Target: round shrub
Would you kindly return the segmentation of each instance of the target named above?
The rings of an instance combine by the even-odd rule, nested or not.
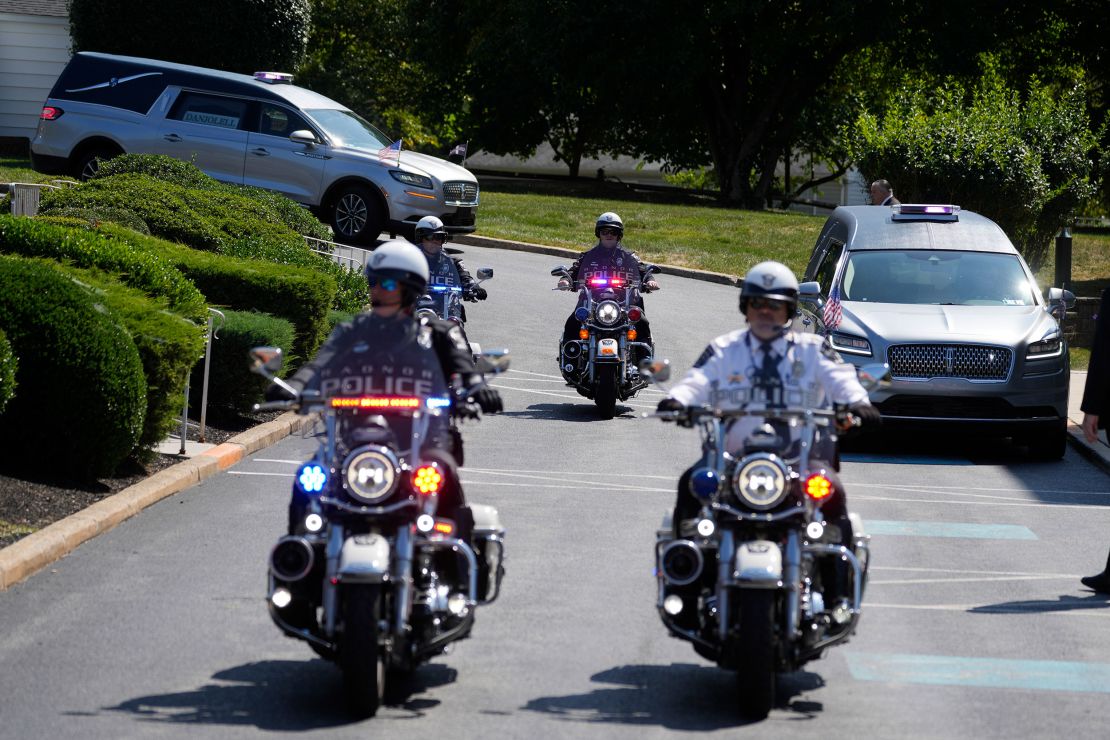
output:
[[[15,393],[16,387],[16,378],[17,360],[13,352],[11,345],[3,331],[0,329],[0,412],[2,412]]]
[[[134,448],[142,430],[146,405],[146,385],[138,352],[127,331],[114,320],[111,314],[50,262],[0,256],[0,284],[7,286],[0,293],[0,327],[7,335],[20,363],[15,377],[21,392],[11,399],[0,422],[0,441],[30,464],[60,469],[78,478],[88,479],[110,475]]]

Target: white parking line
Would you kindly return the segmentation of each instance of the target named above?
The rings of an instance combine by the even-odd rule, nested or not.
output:
[[[1005,576],[970,578],[934,578],[912,579],[881,580],[869,579],[867,583],[868,587],[879,585],[915,585],[961,583],[976,583],[1045,580],[1078,580],[1080,576],[1074,575],[1065,576],[1055,575],[1026,575],[1024,576]]]
[[[1100,604],[1096,606],[1076,608],[1069,608],[1063,607],[1058,609],[1007,607],[996,604],[953,604],[919,605],[883,603],[875,603],[864,601],[863,610],[876,609],[891,609],[964,612],[977,610],[981,613],[994,614],[1025,614],[1090,617],[1110,619],[1110,610]]]
[[[924,499],[888,497],[853,494],[851,498],[852,502],[865,501],[873,502],[880,501],[920,504],[942,504],[952,506],[962,505],[979,506],[1064,509],[1073,509],[1103,511],[1110,512],[1110,506],[1094,504],[1035,503],[1031,502],[967,501],[952,499]]]
[[[951,486],[917,485],[901,483],[854,483],[852,488],[877,488],[892,490],[958,495],[967,492],[1014,493],[1055,494],[1064,495],[1110,495],[1110,491],[1070,490],[1066,489],[1046,489],[1042,490],[1022,488],[997,488],[966,486]]]

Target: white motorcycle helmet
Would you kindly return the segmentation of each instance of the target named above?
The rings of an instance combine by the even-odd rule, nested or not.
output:
[[[426,258],[419,248],[404,240],[397,239],[384,242],[373,250],[365,267],[365,275],[368,281],[375,282],[385,279],[396,279],[403,289],[402,305],[406,307],[413,305],[425,291],[429,278],[429,270]]]
[[[432,235],[443,235],[445,242],[448,236],[448,233],[445,228],[443,221],[437,217],[433,216],[425,216],[418,221],[415,227],[415,233],[416,241],[419,242]]]
[[[757,264],[750,269],[743,279],[739,299],[739,311],[746,315],[749,298],[762,297],[782,301],[787,304],[787,318],[783,328],[789,328],[797,311],[799,284],[793,272],[783,264],[773,261],[766,261]]]
[[[595,224],[595,236],[600,238],[600,232],[602,228],[609,228],[616,229],[618,233],[618,239],[622,239],[624,231],[623,222],[619,215],[613,212],[605,212],[599,216]]]

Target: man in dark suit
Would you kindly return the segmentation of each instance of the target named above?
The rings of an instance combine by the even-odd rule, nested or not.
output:
[[[1098,429],[1107,429],[1107,421],[1110,416],[1110,400],[1108,390],[1110,383],[1110,314],[1110,287],[1103,290],[1097,315],[1088,371],[1081,407],[1084,414],[1082,425],[1084,436],[1088,443],[1099,444]],[[1082,578],[1080,582],[1099,593],[1110,594],[1110,554],[1108,556],[1106,569],[1098,575]]]
[[[880,179],[873,182],[870,187],[871,205],[887,206],[900,204],[900,201],[894,197],[892,187],[889,181],[884,179]]]

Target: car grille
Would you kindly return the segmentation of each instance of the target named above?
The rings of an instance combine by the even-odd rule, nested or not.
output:
[[[892,377],[919,379],[946,377],[998,381],[1005,380],[1010,372],[1014,352],[1009,348],[993,346],[952,344],[892,345],[887,351]]]
[[[477,204],[478,200],[479,189],[477,184],[464,181],[450,181],[443,184],[445,199],[449,204],[466,205],[473,205]]]

